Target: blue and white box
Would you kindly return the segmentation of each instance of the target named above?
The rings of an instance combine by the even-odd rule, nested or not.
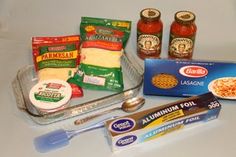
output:
[[[228,99],[236,99],[236,63],[216,62],[207,61],[187,60],[179,60],[157,59],[145,59],[144,85],[143,92],[146,95],[154,95],[177,96],[192,96],[202,94],[210,91],[219,98]],[[161,75],[165,75],[173,78],[162,79],[161,76],[157,82],[165,85],[170,85],[171,83],[166,82],[174,78],[171,86],[161,86],[155,85],[155,81],[153,82],[154,78]]]

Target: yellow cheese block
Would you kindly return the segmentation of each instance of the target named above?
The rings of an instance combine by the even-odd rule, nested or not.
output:
[[[80,56],[81,54],[81,63],[82,63],[90,65],[105,67],[110,68],[118,68],[121,66],[120,62],[120,58],[123,54],[123,50],[121,51],[112,51],[103,49],[95,48],[82,48],[81,51]]]
[[[66,81],[71,77],[73,77],[75,73],[77,70],[77,68],[46,68],[42,69],[38,71],[38,75],[39,81],[41,81],[51,79],[58,79]]]

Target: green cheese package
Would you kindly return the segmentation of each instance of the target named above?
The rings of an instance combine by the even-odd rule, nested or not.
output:
[[[69,82],[74,83],[84,88],[90,89],[101,90],[122,91],[124,87],[123,81],[122,70],[120,60],[124,52],[124,48],[129,38],[131,27],[131,22],[129,21],[116,20],[99,18],[86,17],[82,17],[80,27],[81,37],[82,41],[80,55],[80,64],[77,72],[74,77],[69,80]]]

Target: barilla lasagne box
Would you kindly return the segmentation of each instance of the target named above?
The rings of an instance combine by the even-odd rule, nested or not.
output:
[[[143,92],[146,95],[155,95],[178,96],[192,96],[202,94],[210,91],[216,96],[220,98],[227,99],[236,99],[236,63],[212,62],[205,61],[187,60],[179,60],[157,59],[145,59],[144,85]]]
[[[109,142],[111,145],[113,151],[119,150],[136,144],[152,140],[171,132],[177,130],[184,128],[193,124],[206,122],[217,118],[219,114],[221,109],[221,105],[213,94],[210,92],[205,94],[191,97],[183,99],[179,101],[164,105],[158,106],[142,111],[112,120],[107,121],[105,125],[108,136]]]

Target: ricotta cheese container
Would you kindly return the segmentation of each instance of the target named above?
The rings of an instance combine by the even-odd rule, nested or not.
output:
[[[70,85],[65,81],[56,79],[51,79],[49,80],[41,81],[36,84],[36,85],[32,87],[29,94],[29,98],[33,106],[37,108],[40,113],[48,113],[57,111],[62,109],[66,107],[67,106],[72,94],[72,89]]]

